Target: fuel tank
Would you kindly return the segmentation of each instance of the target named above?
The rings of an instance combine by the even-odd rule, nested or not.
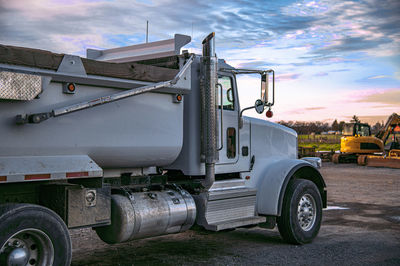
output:
[[[134,239],[149,237],[186,231],[194,224],[196,217],[196,206],[193,198],[187,191],[183,190],[175,191],[177,190],[156,191],[129,193],[129,189],[125,189],[125,195],[116,194],[112,195],[111,208],[111,225],[96,228],[96,232],[101,239],[107,243],[116,243],[125,242]]]

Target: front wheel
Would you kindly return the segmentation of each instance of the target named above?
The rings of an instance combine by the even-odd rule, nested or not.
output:
[[[303,244],[311,242],[317,235],[320,228],[322,217],[322,200],[318,189],[314,183],[308,180],[300,179],[294,179],[289,182],[283,202],[281,216],[277,218],[277,222],[279,231],[284,240],[290,243],[297,244]]]
[[[50,210],[41,206],[29,204],[4,204],[0,206],[0,265],[35,265],[39,266],[60,265],[69,265],[71,261],[71,243],[68,230],[65,224],[57,214]]]

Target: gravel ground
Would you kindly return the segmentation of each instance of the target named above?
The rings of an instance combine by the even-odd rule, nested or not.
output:
[[[73,246],[73,265],[227,265],[262,265],[273,264],[310,265],[314,264],[327,265],[400,265],[400,170],[396,169],[363,167],[355,165],[334,165],[326,162],[321,170],[328,187],[328,203],[330,207],[324,211],[322,226],[318,237],[310,244],[299,246],[287,244],[281,240],[277,229],[269,230],[257,227],[249,229],[241,229],[225,232],[208,232],[200,230],[191,230],[181,234],[169,235],[114,245],[108,245],[102,242],[91,229],[77,230],[71,230]]]

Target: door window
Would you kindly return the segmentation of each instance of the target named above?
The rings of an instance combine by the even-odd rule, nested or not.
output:
[[[225,76],[220,76],[218,79],[218,83],[222,85],[222,90],[223,94],[222,97],[223,103],[223,109],[226,110],[234,110],[234,98],[232,81],[231,77]],[[220,90],[221,90],[219,86],[218,87],[218,106],[220,106],[221,100]]]

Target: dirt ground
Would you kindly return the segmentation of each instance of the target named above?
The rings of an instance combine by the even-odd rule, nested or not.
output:
[[[400,169],[375,168],[353,165],[335,165],[325,162],[321,170],[328,187],[328,203],[330,207],[323,212],[323,220],[321,229],[317,238],[310,244],[299,246],[287,244],[281,240],[277,229],[269,230],[257,227],[249,229],[238,229],[233,231],[212,233],[199,230],[191,230],[181,234],[164,236],[113,245],[104,244],[92,230],[72,230],[73,252],[73,265],[214,265],[288,265],[400,265]]]

